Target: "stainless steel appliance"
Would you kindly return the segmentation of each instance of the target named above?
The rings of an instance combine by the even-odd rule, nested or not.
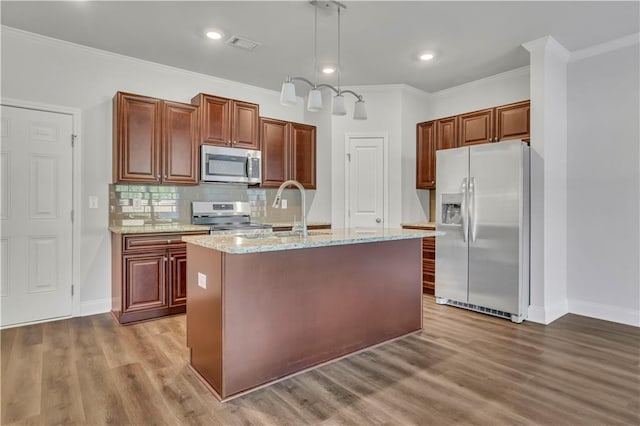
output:
[[[526,319],[529,302],[529,146],[518,140],[437,151],[436,230],[445,232],[444,236],[436,238],[436,303],[449,304],[507,318],[519,323]]]
[[[261,182],[261,152],[257,150],[234,148],[229,148],[210,145],[201,145],[201,182],[228,182],[252,184],[257,184]]]
[[[194,201],[192,204],[192,224],[205,225],[210,225],[210,234],[243,234],[272,231],[272,225],[252,223],[250,219],[250,206],[248,202],[222,202],[200,201]]]

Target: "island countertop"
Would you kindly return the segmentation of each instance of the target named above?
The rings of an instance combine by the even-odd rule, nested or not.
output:
[[[341,229],[310,231],[307,238],[287,232],[281,233],[270,233],[263,235],[217,235],[185,236],[181,239],[185,242],[231,254],[243,254],[309,248],[344,245],[386,241],[412,239],[438,236],[443,234],[439,232],[410,229],[382,229],[354,228],[352,229]]]

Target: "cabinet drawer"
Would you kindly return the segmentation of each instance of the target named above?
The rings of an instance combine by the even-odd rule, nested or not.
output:
[[[182,240],[182,235],[201,235],[208,234],[205,232],[200,232],[196,233],[190,233],[180,234],[174,233],[125,235],[123,239],[123,252],[144,251],[151,249],[178,248],[183,248],[187,246]]]

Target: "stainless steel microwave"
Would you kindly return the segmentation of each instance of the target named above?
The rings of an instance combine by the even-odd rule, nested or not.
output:
[[[257,150],[234,148],[230,148],[208,145],[201,145],[201,182],[228,182],[252,184],[257,184],[261,182],[261,152]]]

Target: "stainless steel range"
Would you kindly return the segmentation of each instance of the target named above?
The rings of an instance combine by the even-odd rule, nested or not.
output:
[[[264,232],[268,232],[272,231],[271,225],[251,223],[250,212],[250,206],[248,202],[222,202],[200,201],[194,201],[192,204],[192,224],[205,225],[210,225],[210,234],[242,234]]]

